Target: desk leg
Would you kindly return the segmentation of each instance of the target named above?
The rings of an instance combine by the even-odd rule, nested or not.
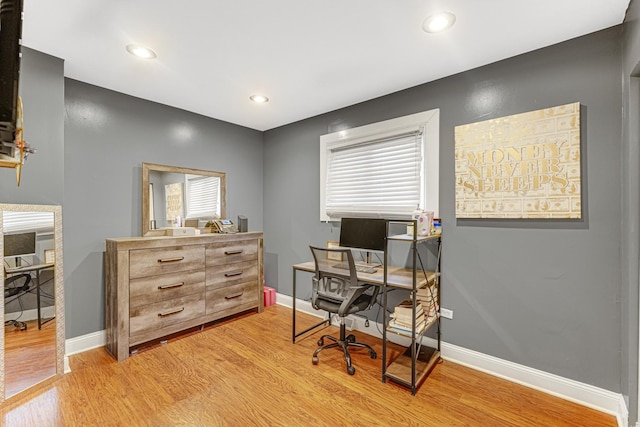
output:
[[[293,293],[292,310],[293,310],[292,317],[292,343],[295,344],[296,338],[322,325],[326,325],[330,324],[330,317],[296,334],[296,272],[297,272],[296,268],[293,268],[293,288],[292,295]]]
[[[40,330],[42,326],[41,311],[41,304],[40,283],[40,270],[36,270],[36,283],[37,303],[37,307],[38,325],[38,329]]]
[[[292,343],[296,344],[295,343],[296,335],[296,270],[297,269],[293,268],[293,284],[292,293],[293,297],[292,306],[293,311],[292,316]]]

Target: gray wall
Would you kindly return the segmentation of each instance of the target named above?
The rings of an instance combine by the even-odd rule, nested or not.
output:
[[[440,107],[440,206],[444,232],[442,303],[454,311],[454,320],[444,320],[442,330],[446,342],[617,392],[621,391],[620,328],[621,267],[620,262],[621,168],[621,27],[616,27],[594,34],[269,131],[265,132],[264,222],[268,284],[291,296],[291,265],[310,258],[308,245],[337,239],[337,228],[319,222],[319,137],[340,127],[352,127]],[[456,221],[454,195],[454,126],[578,101],[582,104],[583,136],[584,219],[580,221]],[[310,282],[300,296],[308,295]]]
[[[26,159],[23,169],[20,188],[18,188],[14,169],[0,168],[0,202],[13,203],[61,205],[63,201],[64,147],[63,129],[64,121],[64,84],[62,60],[24,47],[21,64],[20,95],[23,100],[25,136],[26,141],[36,148],[37,152]]]
[[[639,308],[640,304],[638,288],[639,284],[638,262],[640,255],[640,144],[640,82],[640,3],[632,0],[624,24],[623,57],[624,114],[622,202],[623,211],[622,224],[623,235],[622,248],[623,279],[621,300],[622,304],[621,328],[622,334],[622,392],[630,412],[629,426],[638,421],[638,368]]]
[[[262,133],[257,131],[125,95],[76,81],[67,79],[65,83],[65,119],[64,218],[66,326],[67,337],[72,338],[104,329],[104,300],[103,255],[106,237],[141,236],[141,163],[146,162],[227,172],[227,215],[234,220],[240,213],[248,217],[250,230],[262,230]]]
[[[38,151],[26,159],[23,168],[20,187],[17,186],[15,169],[0,168],[0,203],[63,205],[64,142],[63,135],[64,111],[64,93],[63,60],[34,51],[24,47],[21,65],[20,92],[23,102],[25,138]],[[6,305],[5,309],[8,313],[37,308],[36,295],[28,294]],[[44,292],[51,295],[52,283],[43,286]],[[51,304],[48,298],[41,298],[44,307]],[[49,277],[45,277],[42,280],[43,284]]]

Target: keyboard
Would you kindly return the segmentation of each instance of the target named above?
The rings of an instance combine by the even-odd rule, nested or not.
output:
[[[372,274],[377,272],[377,269],[371,266],[359,265],[355,264],[357,265],[355,267],[357,272]],[[349,266],[348,263],[341,263],[333,265],[334,268],[344,269],[345,270],[349,270]]]

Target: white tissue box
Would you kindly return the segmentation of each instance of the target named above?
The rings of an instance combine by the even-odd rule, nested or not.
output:
[[[173,227],[164,229],[165,231],[165,235],[170,236],[193,236],[197,234],[196,231],[198,231],[196,228],[192,227]]]

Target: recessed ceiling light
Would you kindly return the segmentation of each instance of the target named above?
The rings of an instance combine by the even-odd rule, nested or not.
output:
[[[434,33],[441,32],[449,28],[454,24],[456,19],[455,15],[449,12],[440,12],[442,13],[435,14],[425,19],[422,25],[422,27],[425,32]]]
[[[131,54],[137,57],[145,59],[153,59],[157,57],[156,52],[149,48],[140,45],[134,44],[130,44],[126,46],[126,50]]]
[[[269,98],[263,95],[256,94],[251,96],[250,95],[250,99],[254,102],[259,103],[265,103],[269,102]]]

